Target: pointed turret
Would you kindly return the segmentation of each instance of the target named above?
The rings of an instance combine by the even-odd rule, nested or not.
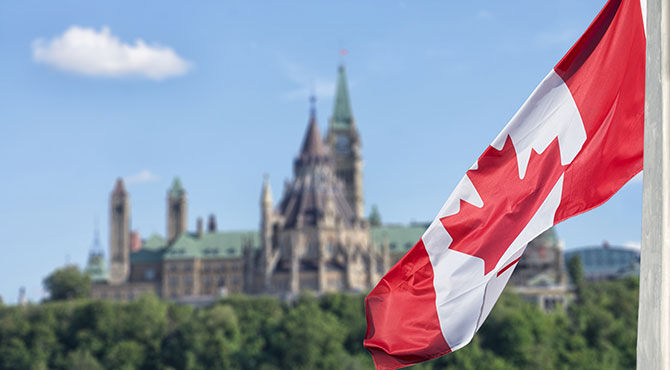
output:
[[[266,174],[264,177],[261,195],[261,199],[260,203],[261,207],[261,220],[260,227],[261,231],[262,263],[260,272],[263,274],[263,289],[268,290],[270,289],[270,283],[272,267],[272,257],[273,245],[272,247],[273,234],[272,236],[274,219],[273,208],[273,199],[268,175]]]
[[[303,142],[300,154],[300,157],[304,157],[323,156],[327,154],[327,151],[320,134],[316,118],[315,99],[312,95],[310,100],[311,102],[310,114],[308,126]]]
[[[333,161],[328,150],[321,137],[316,118],[315,101],[314,95],[310,99],[311,104],[309,121],[300,152],[294,163],[294,173],[296,176],[303,171],[316,165],[323,165],[332,166]]]
[[[264,175],[263,185],[261,197],[261,205],[264,209],[265,208],[269,207],[270,210],[273,204],[273,200],[272,193],[269,180],[268,174]]]
[[[169,190],[169,195],[173,197],[178,197],[184,195],[185,193],[184,189],[182,185],[179,177],[175,177],[171,186]]]
[[[187,203],[186,192],[183,187],[179,178],[175,177],[170,188],[167,190],[167,238],[169,243],[176,239],[179,235],[187,230]]]
[[[343,65],[340,65],[338,69],[338,78],[335,97],[334,109],[330,124],[336,128],[342,129],[346,129],[350,128],[354,121],[352,112],[347,84],[345,69]]]
[[[94,240],[90,250],[86,268],[86,272],[90,277],[92,282],[105,281],[107,278],[107,270],[104,258],[104,253],[100,242],[99,235],[99,231],[96,226],[94,234]]]

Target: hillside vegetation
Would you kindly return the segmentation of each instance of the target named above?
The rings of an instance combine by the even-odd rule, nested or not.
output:
[[[49,302],[37,305],[0,307],[0,369],[332,369],[372,369],[373,363],[361,344],[366,328],[362,295],[332,294],[319,297],[305,295],[289,305],[268,297],[235,296],[224,299],[203,310],[167,302],[149,295],[131,303],[118,303],[80,299]],[[454,353],[415,367],[421,369],[627,369],[635,367],[638,280],[632,278],[618,281],[578,285],[576,301],[566,308],[546,314],[509,290],[505,292],[482,328],[469,345]]]

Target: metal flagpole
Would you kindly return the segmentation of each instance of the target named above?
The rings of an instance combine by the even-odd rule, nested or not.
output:
[[[670,2],[666,0],[647,0],[647,28],[645,110],[644,149],[644,169],[642,235],[637,351],[637,369],[642,370],[670,369],[670,185],[670,114]]]

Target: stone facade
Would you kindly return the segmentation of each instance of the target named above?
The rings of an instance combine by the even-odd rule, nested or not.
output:
[[[187,231],[187,193],[180,180],[176,178],[167,192],[165,236],[153,235],[143,241],[140,250],[130,250],[130,198],[121,179],[117,180],[110,197],[109,275],[107,277],[102,253],[91,254],[89,266],[93,279],[92,297],[125,301],[150,292],[178,302],[200,304],[231,293],[264,294],[291,296],[305,290],[319,293],[332,291],[365,292],[372,288],[392,265],[419,240],[428,224],[394,225],[376,225],[372,227],[364,216],[363,179],[363,162],[361,152],[361,141],[351,109],[344,68],[339,67],[334,109],[325,138],[320,135],[314,105],[311,110],[305,135],[293,164],[293,178],[286,182],[280,200],[274,203],[268,177],[263,180],[260,201],[260,223],[258,231],[218,231],[215,217],[210,214],[205,231],[202,218],[197,218],[196,232]],[[549,307],[562,299],[567,291],[561,246],[552,229],[530,244],[510,281],[527,297]]]
[[[109,279],[110,283],[115,284],[123,283],[128,279],[130,263],[129,259],[130,251],[130,199],[125,189],[122,179],[119,178],[115,185],[110,198],[110,233],[109,237],[110,267]]]
[[[303,144],[293,164],[294,179],[287,183],[280,201],[274,205],[268,178],[264,181],[261,197],[261,222],[259,232],[217,232],[215,217],[210,216],[205,234],[202,219],[198,218],[195,234],[187,231],[187,193],[178,178],[167,191],[166,218],[166,238],[155,235],[144,241],[141,250],[131,252],[129,248],[130,222],[130,198],[119,178],[111,195],[110,268],[109,278],[95,278],[92,296],[99,298],[129,299],[143,292],[153,292],[165,298],[176,300],[203,297],[215,297],[231,293],[262,293],[279,295],[294,294],[304,290],[319,292],[336,291],[365,291],[371,288],[390,266],[389,245],[374,241],[370,227],[364,215],[361,142],[351,110],[344,67],[339,67],[334,111],[325,140],[320,134],[313,106]]]
[[[313,107],[300,153],[294,162],[294,178],[285,187],[283,197],[275,209],[272,201],[269,180],[265,180],[261,197],[261,248],[258,252],[250,251],[251,291],[261,293],[297,293],[302,290],[323,291],[364,291],[371,288],[386,270],[383,253],[371,243],[369,223],[356,212],[346,182],[336,174],[336,164],[330,150],[324,143],[319,132]],[[350,158],[353,163],[361,158]]]

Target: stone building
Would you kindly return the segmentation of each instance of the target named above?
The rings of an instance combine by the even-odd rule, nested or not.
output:
[[[569,302],[571,295],[564,260],[564,247],[554,228],[550,228],[529,243],[514,271],[509,282],[526,300],[538,304],[541,308],[549,310],[560,304],[564,306]]]
[[[390,266],[390,246],[399,244],[382,230],[372,230],[364,216],[363,169],[360,138],[352,112],[344,67],[340,65],[333,112],[325,139],[320,134],[313,102],[303,143],[293,163],[293,179],[286,184],[281,200],[274,205],[268,178],[263,181],[260,205],[260,231],[217,231],[215,217],[211,215],[205,232],[202,219],[198,217],[195,233],[187,230],[187,192],[177,177],[166,194],[166,236],[154,235],[144,240],[139,250],[131,250],[130,198],[121,179],[117,180],[110,197],[109,275],[95,274],[92,295],[97,298],[131,299],[147,292],[178,301],[192,301],[205,300],[230,293],[244,293],[295,294],[304,290],[319,292],[332,291],[364,291],[370,289]],[[99,263],[100,258],[92,255],[90,261]],[[409,237],[418,240],[420,233],[413,235],[413,229]],[[101,271],[99,267],[90,271]]]
[[[353,126],[349,126],[349,131],[333,133],[332,129],[336,119],[331,120],[331,130],[328,136],[342,135],[347,141],[330,140],[334,147],[327,148],[319,132],[313,107],[300,153],[294,161],[292,180],[286,184],[282,198],[275,209],[272,199],[269,182],[265,179],[261,199],[261,249],[248,251],[251,290],[255,292],[282,293],[297,293],[302,290],[323,291],[363,291],[371,288],[388,268],[388,258],[384,258],[384,252],[371,244],[369,224],[362,215],[362,176],[359,140]],[[334,151],[341,153],[339,165],[336,156],[330,155]],[[338,96],[336,109],[340,101]],[[346,177],[341,178],[336,173]]]
[[[148,292],[171,300],[196,304],[210,302],[220,296],[232,293],[263,294],[290,296],[305,290],[317,292],[340,291],[364,292],[372,288],[386,271],[420,239],[429,224],[392,225],[370,224],[364,215],[362,143],[351,108],[344,67],[339,67],[334,107],[325,138],[321,137],[313,100],[303,141],[293,164],[293,178],[286,182],[280,200],[274,203],[269,178],[265,178],[261,187],[259,230],[235,231],[218,231],[215,215],[208,216],[206,230],[202,218],[197,218],[195,231],[188,231],[188,193],[179,178],[175,178],[166,195],[166,236],[154,235],[142,240],[141,248],[131,247],[137,239],[131,231],[131,200],[122,180],[117,180],[110,195],[109,270],[108,274],[101,251],[91,253],[88,270],[93,280],[92,297],[128,301]],[[552,230],[530,244],[511,281],[530,298],[543,302],[554,297],[554,290],[566,289],[565,284],[562,250]]]

